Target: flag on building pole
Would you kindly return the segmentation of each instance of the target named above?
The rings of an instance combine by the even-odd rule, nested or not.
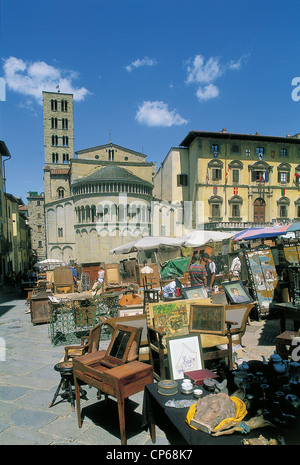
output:
[[[269,173],[268,168],[265,173],[265,182],[269,182]]]
[[[300,178],[299,180],[300,176],[300,170],[296,168],[295,170],[294,181],[293,181],[295,185],[299,184]]]
[[[227,171],[225,175],[225,184],[227,184],[228,177],[230,168],[229,167],[228,165]]]

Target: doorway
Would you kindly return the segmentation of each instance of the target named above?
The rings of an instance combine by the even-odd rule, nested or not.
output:
[[[254,223],[264,223],[265,221],[265,201],[261,198],[257,198],[254,202],[254,214],[253,219]]]

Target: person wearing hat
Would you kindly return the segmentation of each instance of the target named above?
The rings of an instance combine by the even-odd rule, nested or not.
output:
[[[203,259],[205,263],[205,266],[207,274],[207,286],[211,289],[212,289],[214,284],[216,273],[216,266],[212,259],[210,257],[208,253],[204,253],[203,255]]]

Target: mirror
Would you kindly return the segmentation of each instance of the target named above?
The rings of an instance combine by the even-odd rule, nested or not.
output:
[[[118,359],[122,359],[125,353],[131,334],[131,333],[121,330],[119,330],[109,354],[112,357],[114,357]]]

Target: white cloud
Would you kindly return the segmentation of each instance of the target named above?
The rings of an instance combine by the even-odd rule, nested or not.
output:
[[[212,57],[208,59],[206,63],[202,55],[196,55],[193,61],[192,65],[187,67],[187,83],[209,83],[213,81],[221,75],[223,71],[221,66],[217,57]]]
[[[243,55],[239,60],[235,61],[231,60],[228,64],[220,64],[220,58],[216,57],[211,57],[205,62],[203,55],[197,54],[194,59],[187,62],[187,75],[186,84],[200,84],[196,92],[196,95],[200,101],[208,100],[217,97],[219,94],[219,88],[213,83],[223,75],[228,70],[237,70],[241,69],[243,62],[247,59],[249,55]]]
[[[168,105],[161,101],[144,101],[138,110],[135,118],[140,124],[144,124],[151,127],[157,126],[170,127],[174,125],[180,126],[188,122],[178,114],[175,110],[171,111],[168,109]]]
[[[126,69],[129,73],[130,72],[135,68],[139,68],[145,66],[153,66],[157,64],[156,60],[148,57],[144,57],[143,59],[139,59],[139,58],[134,61],[129,65],[126,66]]]
[[[228,68],[231,70],[237,70],[241,69],[242,66],[244,62],[246,62],[250,54],[244,54],[236,61],[231,60],[228,65]]]
[[[199,87],[196,93],[197,97],[198,97],[199,101],[210,100],[208,99],[216,98],[219,94],[219,88],[213,84],[208,84],[208,85],[203,87]]]
[[[61,92],[73,94],[75,101],[81,101],[90,93],[85,87],[77,88],[74,86],[72,81],[77,78],[77,72],[60,70],[42,61],[38,61],[31,63],[15,57],[11,57],[4,60],[4,77],[8,88],[15,92],[22,94],[24,96],[32,98],[40,104],[42,104],[42,91],[56,91],[58,85]]]

